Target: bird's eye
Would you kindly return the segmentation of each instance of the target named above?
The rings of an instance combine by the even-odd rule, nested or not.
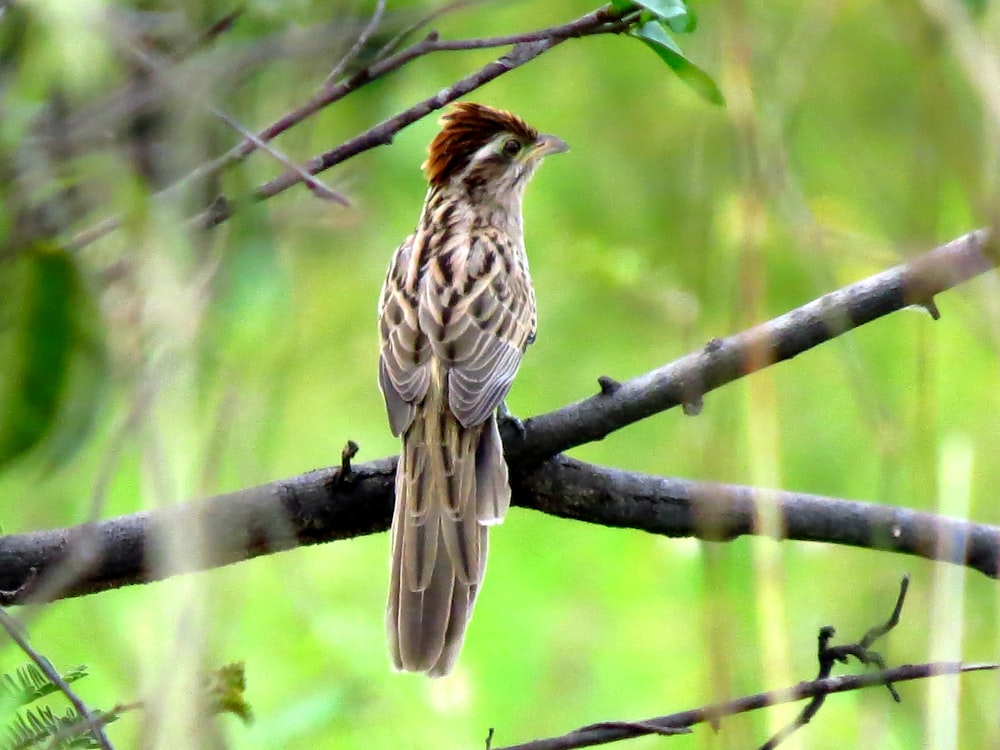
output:
[[[520,141],[514,138],[510,138],[503,143],[502,150],[507,157],[512,157],[518,154],[522,148],[522,145]]]

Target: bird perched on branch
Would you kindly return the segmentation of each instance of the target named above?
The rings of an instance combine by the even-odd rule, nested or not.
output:
[[[395,668],[438,676],[449,673],[455,663],[485,570],[488,526],[501,523],[510,503],[510,488],[496,416],[513,381],[526,346],[534,339],[536,323],[535,300],[523,241],[522,200],[525,187],[545,155],[569,150],[564,140],[540,133],[511,113],[464,101],[446,113],[423,168],[430,184],[416,229],[394,252],[382,291],[379,310],[380,353],[379,380],[393,434],[403,438],[395,483],[395,508],[392,524],[392,560],[386,627]]]

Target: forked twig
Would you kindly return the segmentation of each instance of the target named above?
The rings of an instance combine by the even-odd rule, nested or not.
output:
[[[908,588],[909,576],[905,574],[901,581],[899,593],[893,610],[887,621],[868,630],[858,642],[839,646],[829,646],[829,642],[835,634],[835,630],[831,625],[820,628],[818,653],[819,669],[816,680],[828,679],[836,662],[846,664],[852,656],[865,665],[875,665],[885,673],[888,668],[880,654],[870,650],[871,645],[897,625]],[[795,719],[779,731],[760,747],[760,750],[773,750],[798,729],[810,722],[820,709],[825,701],[827,694],[821,693],[814,696]],[[884,683],[895,701],[901,703],[901,698],[892,683],[887,679]]]
[[[787,689],[756,694],[727,702],[636,722],[620,721],[602,722],[582,727],[567,734],[494,749],[499,750],[568,750],[599,745],[652,734],[667,735],[683,733],[696,724],[707,723],[717,728],[716,723],[721,718],[807,698],[812,699],[803,714],[811,708],[810,718],[827,695],[881,685],[891,688],[893,683],[945,675],[954,675],[977,671],[1000,671],[999,663],[966,664],[959,662],[943,662],[901,666],[872,673],[835,677],[828,675],[832,663],[862,653],[869,660],[864,663],[877,663],[882,659],[868,650],[873,642],[897,625],[908,584],[908,577],[904,577],[894,610],[887,622],[870,629],[859,642],[839,647],[826,647],[822,644],[825,634],[821,635],[821,675],[812,681],[800,683]],[[775,735],[764,747],[771,748],[808,720],[802,721],[800,713],[800,723]]]

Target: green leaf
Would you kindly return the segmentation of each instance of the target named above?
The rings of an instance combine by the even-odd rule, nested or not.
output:
[[[714,104],[724,105],[724,98],[719,88],[710,75],[686,58],[674,40],[669,36],[660,23],[651,22],[644,24],[629,33],[643,42],[666,63],[670,66],[680,79],[706,100]]]
[[[73,256],[49,242],[40,242],[19,252],[15,258],[0,264],[0,435],[0,467],[30,451],[48,438],[53,438],[49,447],[59,447],[49,456],[57,462],[65,459],[75,451],[91,424],[103,389],[103,348],[95,332],[99,318],[94,301]]]
[[[684,17],[689,14],[686,4],[681,0],[636,0],[635,4],[644,8],[654,13],[660,20],[667,21],[674,18]]]
[[[692,33],[697,29],[698,23],[698,16],[691,10],[687,8],[685,13],[664,20],[673,32],[688,34]]]
[[[683,0],[637,0],[633,2],[626,0],[612,0],[612,8],[619,13],[626,13],[637,8],[646,9],[639,17],[639,23],[645,23],[655,20],[667,23],[674,32],[681,33],[689,33],[695,30],[696,24],[696,17]]]
[[[0,711],[14,707],[23,707],[46,696],[59,692],[60,688],[50,681],[38,666],[33,663],[27,663],[17,668],[14,674],[6,673],[0,675]],[[62,675],[63,680],[68,684],[87,676],[87,666],[81,666]]]

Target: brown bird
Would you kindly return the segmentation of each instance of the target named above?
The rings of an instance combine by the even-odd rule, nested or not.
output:
[[[379,311],[380,350],[379,381],[393,434],[403,439],[396,477],[387,627],[392,661],[397,669],[445,676],[454,666],[485,570],[488,527],[501,522],[510,504],[510,488],[496,416],[513,381],[526,346],[534,339],[536,324],[535,300],[524,246],[521,208],[525,186],[545,155],[569,150],[564,140],[540,133],[511,113],[464,101],[448,111],[423,167],[430,185],[416,229],[393,254],[381,295]]]

